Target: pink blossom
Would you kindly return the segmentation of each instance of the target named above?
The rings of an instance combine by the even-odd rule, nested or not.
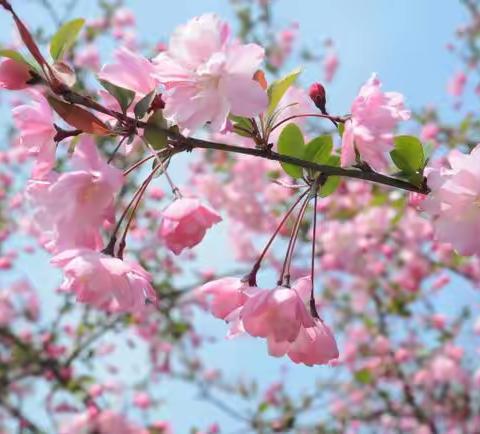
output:
[[[207,230],[215,224],[221,221],[220,215],[214,210],[208,206],[203,204],[196,198],[182,198],[176,200],[165,209],[162,214],[163,218],[159,231],[159,235],[164,239],[168,248],[178,255],[186,248],[191,248],[198,244],[204,237]]]
[[[101,411],[100,412],[92,410],[93,411],[87,411],[75,417],[61,427],[60,434],[71,434],[90,433],[94,432],[100,434],[148,434],[147,430],[133,424],[121,415],[109,410]]]
[[[30,90],[28,93],[31,99],[29,104],[19,105],[12,110],[13,120],[19,131],[21,145],[28,149],[28,151],[37,157],[36,165],[34,169],[34,177],[41,177],[48,172],[55,166],[56,150],[56,146],[53,140],[56,133],[54,126],[53,112],[47,101],[39,91]]]
[[[119,312],[139,312],[144,310],[147,300],[153,302],[156,298],[155,292],[150,283],[152,279],[151,275],[136,263],[131,263],[90,249],[74,249],[64,251],[52,258],[51,263],[56,266],[63,269],[65,276],[61,289],[75,294],[79,302],[86,303],[101,309]]]
[[[451,95],[455,97],[460,97],[464,91],[465,86],[467,82],[467,77],[464,72],[460,71],[456,73],[455,73],[451,79],[449,81],[447,87],[447,92]]]
[[[245,282],[238,278],[227,277],[216,280],[207,283],[195,290],[196,297],[203,303],[207,304],[212,314],[217,318],[224,319],[233,311],[244,304],[247,299],[247,296],[244,291],[247,287]]]
[[[155,77],[167,87],[165,114],[168,118],[183,128],[194,130],[209,123],[212,130],[219,131],[225,128],[229,112],[241,116],[253,116],[263,111],[267,105],[267,95],[253,77],[264,57],[264,49],[255,44],[242,45],[238,42],[230,40],[230,29],[227,23],[221,21],[216,15],[208,14],[193,19],[186,24],[177,28],[170,40],[168,50],[159,54],[154,60],[156,70]]]
[[[105,65],[99,73],[99,78],[120,87],[134,91],[137,94],[143,96],[153,91],[157,85],[157,81],[152,77],[155,70],[153,64],[148,60],[124,47],[122,47],[115,52],[115,59],[116,63]]]
[[[342,166],[348,166],[354,163],[356,159],[355,150],[359,153],[361,158],[377,170],[385,169],[387,165],[385,153],[393,148],[394,129],[399,121],[409,119],[411,113],[404,108],[404,100],[401,94],[394,92],[382,92],[380,81],[374,73],[362,88],[352,104],[351,119],[346,122],[342,142],[341,162]]]
[[[0,61],[0,89],[17,90],[24,89],[28,87],[27,80],[28,82],[31,78],[28,66],[21,62],[16,61],[8,58]]]
[[[152,402],[150,397],[147,393],[143,392],[139,392],[134,395],[133,403],[139,408],[142,409],[147,409],[151,406]]]
[[[115,196],[123,185],[123,175],[121,171],[107,164],[100,156],[92,139],[85,136],[76,147],[72,164],[75,170],[40,181],[34,180],[30,181],[27,191],[30,199],[36,208],[36,215],[35,224],[39,230],[49,234],[49,239],[45,246],[54,252],[66,249],[80,247],[99,248],[102,242],[100,236],[99,230],[105,220],[113,221],[113,205]]]
[[[432,217],[436,238],[440,241],[451,244],[461,255],[480,255],[480,241],[477,235],[480,230],[480,173],[478,169],[480,164],[480,145],[477,145],[468,156],[456,150],[451,151],[448,157],[450,168],[432,169],[428,175],[428,185],[431,191],[426,200],[422,202],[421,207]]]
[[[323,65],[325,77],[325,80],[327,83],[332,81],[335,75],[339,65],[339,61],[338,57],[336,53],[332,51],[328,53],[325,57],[323,61]]]
[[[99,51],[97,46],[93,44],[89,44],[81,49],[78,53],[75,53],[75,64],[82,67],[89,68],[96,71],[100,68],[100,58]]]
[[[132,26],[136,25],[135,24],[135,17],[133,13],[130,9],[126,8],[119,8],[121,9],[117,9],[113,15],[112,20],[112,24],[117,27]]]

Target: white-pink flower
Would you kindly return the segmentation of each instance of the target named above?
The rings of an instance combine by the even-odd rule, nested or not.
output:
[[[70,249],[62,252],[51,259],[52,264],[63,269],[65,276],[61,289],[75,294],[79,302],[86,303],[101,309],[118,312],[140,312],[145,309],[147,301],[153,302],[156,298],[155,292],[150,283],[152,279],[151,275],[138,264],[128,262],[90,249]]]
[[[207,230],[215,224],[221,221],[220,215],[214,210],[208,206],[203,204],[197,198],[182,198],[176,200],[165,209],[162,214],[163,218],[159,232],[160,237],[164,239],[168,248],[178,255],[186,248],[191,248],[198,244],[204,237]]]
[[[393,148],[394,131],[399,121],[408,120],[411,112],[405,109],[403,96],[396,92],[382,92],[381,87],[381,82],[374,73],[366,84],[361,88],[359,94],[353,102],[351,112],[351,119],[346,122],[342,140],[341,163],[343,167],[351,165],[356,159],[356,150],[359,154],[361,159],[377,170],[385,169],[387,165],[386,153]]]
[[[148,434],[148,430],[142,428],[128,421],[124,416],[109,410],[103,411],[87,411],[74,417],[60,428],[60,434],[85,434],[89,433],[108,434]]]
[[[167,88],[165,114],[171,120],[184,129],[193,130],[208,124],[216,132],[225,128],[229,112],[241,116],[253,116],[263,111],[267,105],[267,94],[252,77],[264,58],[264,49],[254,43],[244,45],[230,39],[230,29],[227,23],[221,21],[216,15],[207,14],[193,19],[186,24],[177,28],[170,40],[168,50],[159,54],[154,60],[156,71],[154,75]]]
[[[480,145],[478,145],[468,154],[464,154],[456,150],[449,152],[448,161],[450,168],[428,169],[428,185],[431,191],[427,198],[421,203],[421,207],[433,217],[433,222],[436,238],[443,242],[450,243],[461,255],[480,255],[480,240],[478,236],[480,229]]]

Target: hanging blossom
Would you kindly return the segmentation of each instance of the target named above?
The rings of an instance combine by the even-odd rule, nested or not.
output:
[[[52,173],[45,179],[28,181],[27,194],[35,208],[35,226],[46,239],[46,246],[50,251],[55,252],[76,247],[99,248],[103,245],[99,230],[106,221],[112,222],[114,218],[113,211],[114,198],[123,185],[123,175],[121,171],[107,164],[100,156],[92,139],[85,136],[76,147],[72,163],[74,170],[62,174]]]
[[[352,105],[351,114],[351,119],[346,122],[342,140],[341,163],[343,167],[353,164],[356,160],[356,151],[360,155],[361,159],[377,170],[381,170],[387,168],[387,160],[385,154],[393,148],[394,131],[399,121],[408,120],[411,112],[405,109],[403,96],[396,92],[382,92],[380,81],[374,73],[367,82],[360,90]]]
[[[171,203],[162,213],[163,219],[159,231],[159,235],[165,242],[168,248],[178,255],[186,248],[192,248],[201,242],[209,228],[222,220],[219,214],[214,210],[208,206],[203,204],[196,198],[180,198]]]
[[[234,337],[245,332],[255,337],[262,337],[267,339],[269,354],[276,357],[287,355],[294,363],[303,363],[307,365],[326,364],[339,357],[338,349],[334,338],[330,330],[323,321],[312,317],[304,303],[308,300],[311,288],[311,280],[308,276],[296,281],[291,288],[280,286],[272,290],[261,290],[255,287],[250,287],[238,279],[222,279],[208,283],[197,290],[201,300],[205,297],[211,297],[210,306],[214,315],[231,322],[230,337]]]
[[[131,263],[90,249],[70,249],[62,252],[51,259],[52,264],[64,270],[65,278],[60,289],[75,294],[79,302],[86,303],[101,309],[117,312],[142,312],[145,308],[148,301],[153,303],[156,299],[155,292],[151,285],[152,276],[136,263]]]
[[[480,255],[480,242],[478,236],[480,232],[480,145],[477,145],[468,155],[455,150],[451,151],[448,157],[449,168],[428,169],[428,182],[431,192],[421,204],[422,208],[433,217],[433,222],[436,238],[440,241],[449,243],[462,255]]]
[[[168,50],[159,54],[154,60],[156,71],[154,75],[167,88],[165,116],[185,129],[194,130],[208,123],[213,131],[220,131],[226,127],[228,114],[251,117],[260,113],[267,107],[267,94],[252,77],[264,58],[264,49],[256,44],[244,44],[230,39],[230,27],[213,14],[207,14],[193,19],[186,24],[177,28],[170,40]]]

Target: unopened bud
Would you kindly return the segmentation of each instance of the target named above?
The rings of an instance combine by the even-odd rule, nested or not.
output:
[[[309,95],[312,100],[317,108],[323,113],[321,114],[327,114],[326,107],[326,94],[325,89],[322,84],[318,83],[315,83],[310,86],[309,91]]]

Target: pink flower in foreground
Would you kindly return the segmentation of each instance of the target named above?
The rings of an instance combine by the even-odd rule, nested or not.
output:
[[[411,113],[405,109],[403,96],[396,92],[382,92],[380,81],[374,73],[367,83],[361,89],[352,106],[351,119],[346,122],[342,142],[341,163],[343,167],[348,166],[356,161],[356,150],[362,159],[377,170],[383,170],[387,165],[387,160],[385,154],[393,148],[394,129],[399,121],[409,119]]]
[[[99,78],[120,87],[134,91],[137,94],[142,96],[146,95],[155,89],[158,83],[152,76],[155,70],[153,64],[145,58],[136,54],[123,46],[115,52],[115,57],[116,63],[105,65],[99,74]]]
[[[208,123],[215,132],[225,128],[229,112],[241,116],[253,116],[263,111],[267,105],[267,94],[253,77],[264,57],[264,49],[255,44],[242,45],[238,42],[230,40],[230,27],[213,14],[207,14],[193,19],[186,24],[177,28],[170,40],[168,50],[159,54],[154,60],[156,72],[154,76],[167,87],[165,115],[171,120],[183,128],[191,130],[201,127]]]
[[[480,240],[477,236],[480,232],[480,145],[478,145],[467,155],[455,150],[450,152],[448,159],[450,168],[432,169],[428,175],[428,186],[432,191],[421,204],[422,208],[433,217],[433,222],[436,238],[440,241],[449,243],[462,255],[480,255]]]
[[[91,138],[85,136],[76,147],[72,163],[75,170],[51,177],[50,180],[30,181],[27,191],[30,199],[36,208],[36,216],[35,223],[39,230],[50,235],[46,247],[55,252],[66,249],[79,247],[98,248],[102,245],[99,230],[105,220],[113,220],[113,205],[115,196],[123,186],[123,175],[121,171],[107,164],[97,152],[95,144]]]
[[[168,248],[178,255],[186,248],[191,248],[198,244],[204,237],[207,230],[215,224],[221,221],[220,215],[215,211],[206,205],[200,203],[199,199],[191,198],[183,198],[175,200],[162,212],[163,218],[159,232],[159,234],[165,241]]]
[[[90,249],[71,249],[63,252],[53,257],[50,263],[64,270],[65,278],[61,286],[62,290],[76,294],[77,301],[91,305],[101,309],[118,312],[140,312],[145,308],[147,300],[154,302],[156,298],[155,292],[150,283],[152,279],[151,275],[136,263],[130,263],[114,257]]]
[[[196,297],[203,303],[207,304],[212,314],[217,318],[224,319],[236,309],[244,304],[247,299],[247,296],[244,291],[247,287],[245,282],[238,278],[226,277],[209,282],[195,290]]]
[[[313,318],[306,308],[304,299],[308,297],[311,286],[310,278],[305,277],[296,281],[292,288],[278,287],[272,290],[255,292],[246,302],[238,314],[244,330],[249,334],[256,337],[263,337],[267,339],[269,354],[278,358],[286,354],[296,363],[303,363],[307,365],[325,364],[338,357],[338,349],[334,338],[328,327],[320,320]]]
[[[121,415],[109,410],[98,412],[88,411],[77,416],[60,428],[60,434],[86,434],[94,432],[98,434],[148,434],[147,430],[133,424]]]
[[[34,170],[34,176],[38,178],[49,172],[55,166],[56,150],[56,146],[53,139],[57,133],[53,125],[54,121],[53,112],[48,103],[41,93],[32,90],[28,92],[30,99],[29,104],[19,105],[12,110],[13,120],[19,131],[21,145],[28,149],[29,152],[37,156],[37,161]]]
[[[12,59],[7,58],[0,62],[0,89],[17,90],[24,89],[28,87],[27,81],[31,80],[31,77],[28,66],[21,62],[16,61]]]

